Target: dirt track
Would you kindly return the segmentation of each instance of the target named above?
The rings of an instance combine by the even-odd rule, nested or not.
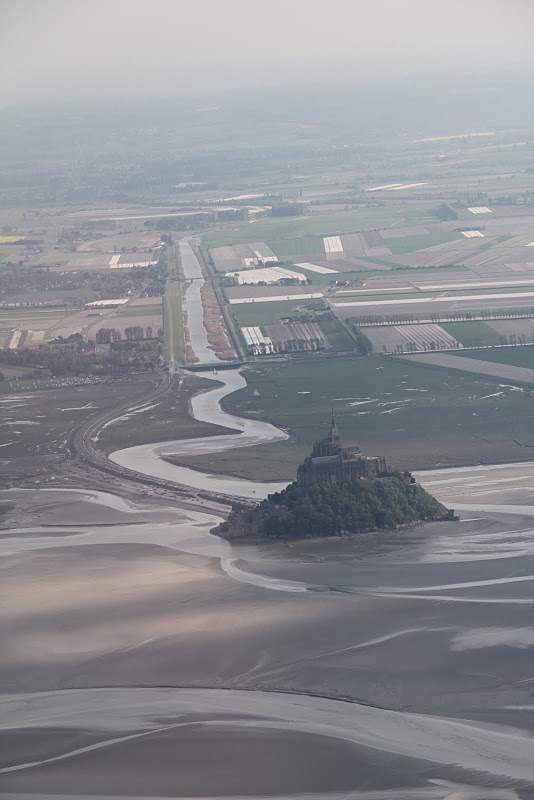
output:
[[[420,363],[479,374],[488,375],[506,380],[510,380],[525,383],[534,384],[534,369],[489,362],[483,360],[459,357],[442,353],[426,353],[406,356],[401,357],[415,363]]]

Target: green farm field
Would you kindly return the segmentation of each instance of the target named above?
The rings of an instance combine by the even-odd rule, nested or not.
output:
[[[65,264],[75,256],[75,254],[71,252],[67,252],[63,250],[50,250],[34,256],[30,261],[31,265],[41,265]]]
[[[453,355],[458,355],[463,357],[527,368],[534,369],[534,345],[528,345],[497,347],[480,351],[479,350],[468,352],[464,351],[454,352]]]
[[[298,464],[310,450],[311,444],[327,430],[332,399],[335,403],[339,427],[345,442],[358,442],[369,455],[385,454],[392,466],[415,469],[466,464],[524,460],[529,455],[523,446],[534,421],[534,402],[518,391],[504,388],[502,396],[494,397],[498,381],[465,373],[450,373],[428,366],[378,356],[366,358],[318,356],[301,361],[261,363],[245,372],[247,387],[225,398],[222,405],[229,412],[271,422],[291,434],[287,441],[254,447],[236,449],[220,455],[197,456],[181,459],[181,463],[215,472],[223,472],[249,478],[291,480]]]
[[[243,224],[209,232],[204,235],[203,244],[208,247],[214,247],[258,241],[267,241],[275,244],[280,240],[298,239],[305,237],[326,236],[382,228],[400,222],[408,224],[436,220],[432,213],[436,206],[435,201],[367,207],[348,212],[335,212],[328,214],[311,214],[306,216],[291,218],[262,218],[253,223],[248,222]]]
[[[302,236],[301,238],[268,240],[267,244],[279,258],[283,259],[293,256],[300,256],[304,254],[312,254],[317,255],[325,253],[323,239],[316,236]]]
[[[304,313],[306,304],[311,301],[305,300],[299,301],[297,299],[290,301],[281,301],[250,303],[233,304],[228,306],[229,312],[240,327],[274,325],[279,323],[282,317],[297,316]]]
[[[325,320],[320,323],[320,327],[328,338],[334,351],[343,352],[353,351],[355,348],[355,343],[350,336],[337,319]]]
[[[441,327],[458,341],[466,347],[476,345],[494,345],[499,344],[500,340],[499,334],[484,322],[477,321],[471,322],[463,322],[441,323]]]
[[[132,306],[127,306],[118,312],[118,316],[125,317],[152,316],[157,315],[162,313],[162,304],[148,304],[150,305]]]
[[[229,306],[230,313],[234,313],[234,318],[240,327],[258,326],[264,328],[269,325],[279,324],[282,317],[297,316],[303,312],[293,311],[296,303],[282,301],[259,304],[243,304],[236,306]],[[354,351],[355,343],[337,319],[331,320],[322,320],[319,325],[330,341],[333,351],[340,352]],[[236,308],[240,311],[235,314]]]

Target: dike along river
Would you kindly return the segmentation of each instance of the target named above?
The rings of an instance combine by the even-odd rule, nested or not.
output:
[[[0,671],[1,796],[8,798],[282,798],[392,800],[504,800],[534,797],[534,557],[533,464],[429,472],[418,476],[424,485],[446,503],[462,510],[461,523],[431,523],[404,535],[234,548],[208,534],[217,519],[206,514],[130,503],[107,493],[58,490],[0,492],[0,498],[24,506],[29,525],[0,532],[0,551],[7,602],[1,606],[5,644]],[[219,408],[221,396],[245,384],[240,374],[226,371],[216,377],[224,385],[193,399],[194,416],[241,431],[224,437],[133,448],[112,454],[118,464],[194,487],[259,498],[278,486],[226,479],[172,466],[159,458],[167,453],[207,452],[285,437],[271,425],[230,417]],[[182,260],[196,279],[193,251],[182,241]],[[189,315],[198,291],[195,278],[186,296]]]

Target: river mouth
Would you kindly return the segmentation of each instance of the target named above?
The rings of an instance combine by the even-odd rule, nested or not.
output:
[[[532,637],[534,513],[531,497],[534,464],[423,472],[417,479],[447,505],[462,509],[462,522],[422,525],[399,536],[235,547],[208,533],[219,519],[203,512],[141,505],[103,492],[51,490],[1,492],[26,513],[25,525],[2,532],[3,586],[2,623],[6,645],[0,667],[2,726],[14,749],[0,771],[2,796],[60,797],[265,797],[362,798],[392,800],[463,798],[481,800],[527,798],[533,775]],[[204,452],[284,438],[286,434],[267,424],[229,416],[220,409],[220,398],[245,384],[241,373],[226,370],[215,378],[222,385],[193,399],[193,415],[242,432],[231,435],[117,451],[111,458],[118,464],[198,489],[258,499],[281,485],[222,478],[175,466],[161,460],[168,448],[175,454],[187,446]]]

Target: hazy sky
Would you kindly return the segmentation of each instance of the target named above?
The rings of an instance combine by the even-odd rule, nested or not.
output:
[[[199,90],[296,83],[332,78],[367,80],[374,77],[407,75],[416,72],[423,76],[437,72],[477,70],[523,65],[533,71],[534,0],[51,0],[49,0],[0,0],[0,104],[88,99],[189,94]]]

